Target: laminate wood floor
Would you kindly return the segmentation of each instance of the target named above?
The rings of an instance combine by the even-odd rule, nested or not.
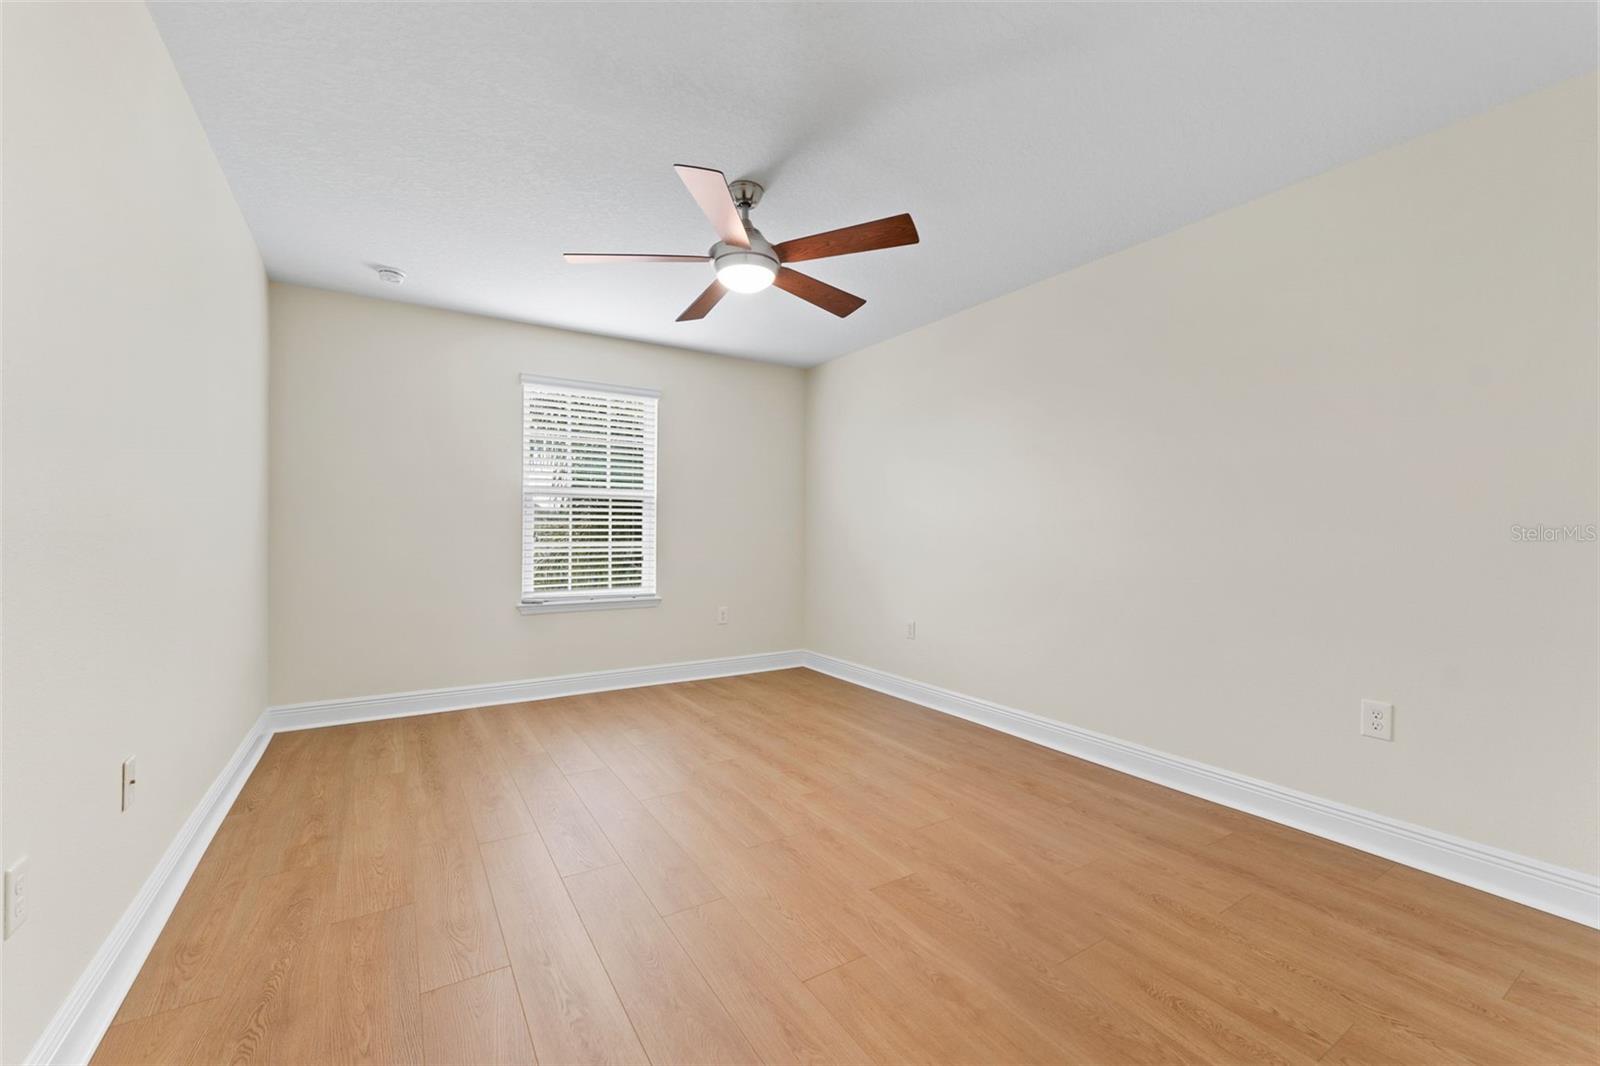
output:
[[[1594,1063],[1600,1056],[1600,934],[1581,926],[808,671],[795,670],[283,734],[274,738],[205,856],[97,1053],[95,1063],[434,1063],[1075,1062]]]

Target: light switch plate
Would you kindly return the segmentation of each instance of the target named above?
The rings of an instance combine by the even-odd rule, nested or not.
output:
[[[130,757],[123,762],[122,769],[121,810],[126,811],[130,809],[134,802],[137,781],[136,758]]]

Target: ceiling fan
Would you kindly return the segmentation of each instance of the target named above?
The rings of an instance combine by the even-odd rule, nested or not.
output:
[[[722,171],[679,164],[675,169],[720,238],[705,255],[676,255],[565,253],[563,258],[572,263],[661,262],[712,262],[717,278],[676,318],[681,321],[702,319],[728,292],[753,293],[774,285],[841,318],[859,309],[866,300],[792,269],[786,264],[918,243],[919,236],[908,213],[772,244],[750,223],[749,213],[760,201],[764,189],[757,182],[740,180],[729,183]]]

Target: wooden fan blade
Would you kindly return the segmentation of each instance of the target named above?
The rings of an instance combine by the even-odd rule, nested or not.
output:
[[[749,240],[723,173],[713,169],[677,164],[674,168],[722,241],[740,248],[750,248]]]
[[[723,297],[729,290],[724,287],[719,280],[713,280],[709,286],[694,300],[676,320],[680,322],[703,319],[706,315]]]
[[[774,246],[781,262],[803,261],[913,244],[920,240],[910,214],[902,214],[787,241]]]
[[[780,288],[841,318],[846,317],[864,305],[865,300],[787,267],[780,267],[773,284]]]
[[[571,263],[672,262],[708,262],[711,257],[704,255],[632,254],[567,253],[563,253],[564,260]]]

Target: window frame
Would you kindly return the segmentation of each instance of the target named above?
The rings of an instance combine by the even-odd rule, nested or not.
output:
[[[518,612],[525,615],[579,611],[655,607],[661,603],[659,575],[659,481],[660,390],[528,373],[521,373],[518,386],[521,450],[519,465],[519,485],[525,485],[528,460],[527,390],[529,385],[554,390],[584,391],[619,396],[639,396],[655,401],[654,437],[648,450],[653,491],[649,497],[651,521],[648,568],[654,579],[654,588],[648,592],[608,591],[586,596],[563,594],[540,600],[525,600],[521,588],[521,570],[527,567],[527,550],[530,543],[526,508],[522,509],[518,522],[521,529]]]

